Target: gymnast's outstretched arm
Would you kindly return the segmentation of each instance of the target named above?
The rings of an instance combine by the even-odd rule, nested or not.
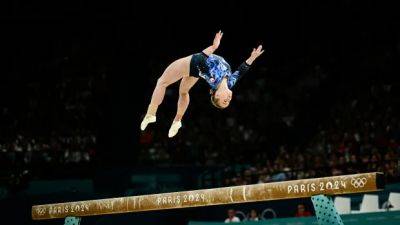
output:
[[[256,48],[253,48],[253,50],[250,56],[246,61],[247,64],[250,65],[254,62],[254,60],[258,58],[264,51],[262,48],[262,45],[260,45]]]
[[[213,44],[205,49],[204,48],[203,53],[207,55],[208,56],[209,56],[215,52],[218,48],[220,44],[221,39],[222,39],[223,34],[220,30],[215,36],[214,41],[213,39]]]
[[[250,67],[253,63],[264,51],[262,48],[262,45],[260,45],[256,48],[253,48],[253,50],[249,58],[239,66],[237,70],[231,75],[229,80],[228,81],[228,87],[231,88],[232,88],[243,75],[246,74]]]

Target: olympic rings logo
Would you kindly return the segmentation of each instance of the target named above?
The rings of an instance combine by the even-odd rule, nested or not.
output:
[[[355,188],[361,188],[365,186],[367,182],[367,180],[364,176],[364,178],[352,178],[351,181],[351,185]]]
[[[44,215],[46,212],[46,208],[42,207],[36,209],[36,213],[40,216]]]

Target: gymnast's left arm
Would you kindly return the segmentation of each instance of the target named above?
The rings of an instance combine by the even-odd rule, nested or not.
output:
[[[262,49],[262,45],[259,45],[257,49],[254,48],[249,58],[239,66],[239,67],[235,72],[231,74],[228,84],[228,85],[230,88],[234,86],[237,81],[246,73],[247,73],[250,68],[250,67],[255,60],[256,59],[265,51]]]
[[[262,49],[262,45],[259,45],[257,49],[253,48],[253,50],[250,56],[245,62],[249,65],[251,65],[255,60],[256,59],[265,51]]]
[[[216,51],[217,50],[219,46],[223,35],[222,31],[219,31],[215,36],[214,41],[213,39],[213,44],[202,51],[202,52],[208,56],[209,56],[215,52],[213,51]]]

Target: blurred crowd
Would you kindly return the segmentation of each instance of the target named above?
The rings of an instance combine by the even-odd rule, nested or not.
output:
[[[384,172],[388,182],[399,181],[400,123],[397,114],[398,99],[395,91],[391,85],[376,86],[372,85],[365,92],[361,92],[353,98],[345,99],[331,108],[329,116],[321,123],[313,137],[303,146],[289,146],[285,145],[279,146],[277,156],[272,159],[267,151],[258,153],[255,157],[256,161],[240,167],[226,167],[225,172],[225,178],[224,185],[233,185],[284,180],[367,172],[379,171]]]
[[[323,65],[307,63],[304,57],[286,61],[281,60],[280,64],[270,68],[265,62],[256,63],[249,73],[234,87],[232,105],[224,110],[218,110],[210,104],[207,84],[201,80],[191,92],[191,104],[183,120],[183,126],[176,138],[168,139],[167,132],[176,111],[177,87],[168,88],[165,100],[158,113],[157,123],[139,135],[136,165],[190,165],[222,168],[223,185],[243,184],[372,171],[384,171],[388,181],[399,181],[398,162],[400,146],[399,96],[400,84],[380,79],[374,74],[364,78],[359,75],[347,77],[338,73],[338,63],[333,59]],[[77,60],[73,57],[62,57],[39,64],[35,70],[43,71],[43,78],[25,78],[20,81],[1,84],[0,127],[0,165],[5,167],[56,164],[83,163],[92,161],[98,149],[98,135],[104,113],[103,103],[107,97],[106,67],[92,63],[81,65],[83,59]],[[165,64],[150,60],[146,66],[154,76],[164,69]],[[384,66],[375,73],[385,73]],[[6,97],[13,92],[13,98]],[[149,85],[154,85],[149,78]]]
[[[1,87],[2,99],[0,106],[0,166],[7,169],[20,167],[29,169],[33,166],[43,166],[51,164],[57,165],[62,164],[90,162],[96,154],[97,144],[98,120],[102,117],[103,111],[99,108],[101,99],[105,90],[105,73],[101,73],[82,76],[77,70],[77,66],[66,57],[58,59],[47,61],[37,65],[37,70],[43,70],[43,77],[31,78],[16,82],[3,83]],[[13,98],[6,97],[11,93],[13,94]]]
[[[96,137],[92,134],[85,134],[77,131],[72,134],[63,136],[59,135],[55,135],[54,137],[36,136],[27,137],[19,135],[11,142],[0,144],[1,152],[1,161],[3,166],[7,166],[39,165],[43,163],[52,164],[78,163],[83,162],[89,162],[96,152]]]
[[[332,79],[332,72],[327,72],[319,64],[306,70],[303,75],[294,80],[288,85],[281,77],[277,79],[266,78],[264,74],[269,72],[267,68],[259,67],[252,71],[253,80],[242,79],[234,93],[234,99],[231,106],[222,112],[212,108],[204,89],[194,90],[194,97],[188,113],[183,120],[184,126],[175,140],[169,140],[166,135],[170,119],[162,113],[175,111],[174,106],[160,106],[168,108],[158,115],[166,124],[160,122],[155,129],[150,129],[141,135],[141,162],[148,164],[168,164],[172,163],[185,164],[189,162],[197,165],[216,166],[223,166],[224,186],[264,182],[375,171],[383,171],[389,182],[399,181],[400,128],[399,113],[399,83],[359,83],[356,78],[339,81]],[[283,77],[288,76],[300,67],[301,61],[288,66],[288,71],[279,72]],[[177,93],[170,90],[166,98],[172,98]]]

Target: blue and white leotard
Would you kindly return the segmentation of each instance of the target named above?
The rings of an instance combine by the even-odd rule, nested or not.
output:
[[[210,86],[213,91],[217,89],[218,86],[225,77],[227,78],[228,88],[230,89],[236,84],[240,77],[242,77],[249,70],[250,66],[245,62],[242,63],[236,71],[232,73],[230,65],[227,63],[223,57],[213,54],[209,56],[202,52],[192,55],[190,66],[190,76],[198,76],[204,79]]]

